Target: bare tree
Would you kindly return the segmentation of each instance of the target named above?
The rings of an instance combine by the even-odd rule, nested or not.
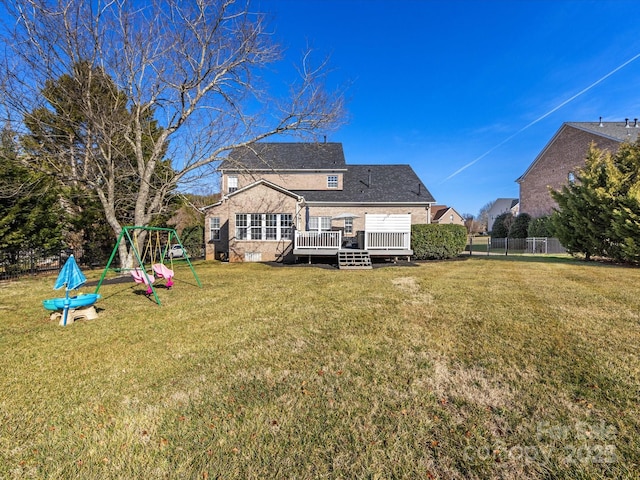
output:
[[[495,202],[495,200],[487,203],[481,207],[477,216],[476,220],[479,224],[479,231],[484,232],[488,232],[488,228],[489,212],[493,206]]]
[[[123,0],[0,0],[6,10],[0,92],[4,115],[14,126],[40,123],[38,131],[52,144],[66,144],[64,149],[47,148],[42,157],[32,145],[31,154],[23,155],[23,162],[49,172],[69,184],[81,184],[97,193],[109,224],[118,236],[124,221],[117,213],[125,184],[135,211],[128,223],[144,226],[166,207],[168,197],[176,187],[205,178],[232,149],[278,135],[299,135],[309,138],[335,128],[343,119],[343,97],[341,91],[329,92],[324,86],[328,70],[326,60],[314,65],[311,51],[304,52],[297,77],[288,87],[288,95],[269,96],[262,74],[275,76],[266,68],[281,58],[279,46],[274,45],[263,14],[252,11],[249,0],[150,0],[138,2]],[[71,122],[81,117],[82,123],[68,131],[46,123],[50,116],[33,114],[46,109],[68,117]],[[68,90],[65,102],[41,95],[58,78],[77,84]],[[130,252],[121,244],[119,252],[123,265],[130,264]],[[111,94],[110,101],[97,101],[95,86],[101,87],[99,99]],[[158,168],[168,160],[172,168]]]

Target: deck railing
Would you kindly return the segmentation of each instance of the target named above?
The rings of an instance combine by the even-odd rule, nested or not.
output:
[[[365,237],[365,243],[364,250],[391,250],[395,249],[410,250],[410,232],[366,232]]]
[[[313,231],[296,231],[294,249],[340,249],[342,242],[342,231],[325,231],[321,232]]]
[[[342,249],[342,231],[325,231],[321,232],[313,231],[295,231],[295,239],[294,248],[298,250],[305,249]],[[365,232],[364,237],[364,250],[410,250],[410,232]]]

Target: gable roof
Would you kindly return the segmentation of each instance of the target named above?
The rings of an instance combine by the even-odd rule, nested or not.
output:
[[[519,198],[499,198],[495,200],[492,206],[489,210],[489,215],[494,215],[504,213],[509,211],[519,203]]]
[[[245,147],[241,147],[233,150],[220,166],[221,171],[269,170],[340,170],[346,168],[342,143],[310,143],[298,142],[294,143],[280,142],[259,142]]]
[[[253,188],[257,186],[262,185],[299,200],[301,199],[299,195],[294,192],[287,189],[267,180],[263,179],[260,179],[228,194],[221,196],[220,200],[214,204],[205,206],[200,209],[201,211],[205,211],[209,209],[220,205],[229,198],[242,193]]]
[[[544,155],[547,150],[551,147],[563,131],[567,128],[574,128],[598,136],[621,143],[626,141],[631,142],[637,141],[640,133],[640,122],[635,118],[634,121],[616,122],[565,122],[562,125],[533,161],[522,175],[515,180],[520,183]]]
[[[356,203],[406,203],[411,204],[422,203],[426,204],[435,202],[434,198],[409,165],[348,165],[343,175],[343,190],[297,190],[294,192],[304,197],[307,202]]]
[[[434,223],[439,220],[446,215],[446,213],[450,210],[456,213],[459,217],[464,218],[452,207],[441,205],[431,206],[432,216],[431,218]]]

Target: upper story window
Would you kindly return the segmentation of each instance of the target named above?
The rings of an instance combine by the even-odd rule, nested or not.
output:
[[[235,192],[238,188],[238,178],[235,176],[229,176],[227,180],[228,186],[228,193],[230,193]]]
[[[328,175],[327,178],[327,187],[330,188],[338,188],[338,176],[336,175]]]

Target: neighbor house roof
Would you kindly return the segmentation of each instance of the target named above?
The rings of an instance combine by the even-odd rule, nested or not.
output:
[[[447,211],[451,210],[457,214],[461,217],[462,217],[456,210],[451,207],[450,207],[443,205],[433,205],[431,208],[431,218],[433,222],[435,222],[439,220],[445,215]]]
[[[495,201],[489,211],[490,214],[494,214],[494,212],[498,214],[510,211],[511,209],[519,203],[519,198],[499,198],[495,200]]]
[[[633,143],[637,140],[640,133],[640,122],[637,118],[632,121],[628,120],[621,122],[565,122],[562,125],[522,175],[515,180],[519,183],[522,182],[527,175],[566,128],[574,128],[580,130],[605,138],[622,143],[626,141]]]
[[[431,203],[435,202],[434,198],[409,165],[348,165],[343,175],[343,190],[295,190],[296,193],[304,197],[307,202],[347,203]]]
[[[220,170],[234,171],[255,170],[338,170],[346,168],[342,143],[311,143],[259,142],[246,147],[237,148],[230,152],[229,157],[221,163]]]
[[[626,120],[623,122],[566,122],[565,124],[594,134],[622,142],[626,141],[635,142],[637,139],[640,132],[640,123],[637,118],[632,121]]]

